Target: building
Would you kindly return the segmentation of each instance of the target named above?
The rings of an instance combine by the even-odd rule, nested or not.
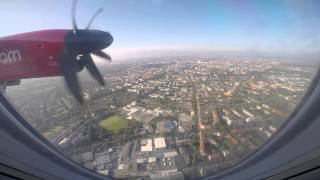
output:
[[[168,151],[163,153],[163,155],[165,158],[169,158],[174,157],[178,155],[177,151],[173,150],[172,151]]]
[[[182,172],[178,171],[176,172],[166,173],[158,174],[154,174],[150,175],[150,179],[153,180],[184,180],[184,176],[183,176]]]
[[[94,159],[94,155],[92,151],[88,151],[90,152],[86,152],[80,155],[82,161],[86,162],[89,161],[93,161]]]
[[[161,121],[159,124],[159,129],[160,133],[169,133],[174,129],[174,125],[172,121],[170,120],[163,120],[165,121]]]
[[[120,160],[123,162],[127,162],[131,160],[131,155],[133,150],[134,144],[133,142],[129,142],[125,144],[122,148],[120,154]]]
[[[153,150],[152,141],[152,139],[144,139],[146,140],[141,140],[141,152],[148,152]]]
[[[220,122],[220,118],[218,113],[216,108],[213,112],[212,110],[213,124],[219,123],[217,122]]]
[[[155,149],[167,148],[166,147],[166,143],[164,137],[157,137],[159,138],[154,138],[154,143]]]
[[[151,163],[156,162],[156,157],[152,156],[153,157],[148,157],[148,162]]]
[[[181,132],[187,132],[192,130],[193,123],[192,118],[191,116],[184,113],[180,113],[179,116],[179,124],[178,131]]]
[[[95,158],[96,164],[97,166],[106,164],[107,163],[111,163],[111,161],[110,154],[107,152],[101,152],[103,153],[98,153],[94,156],[96,156]]]

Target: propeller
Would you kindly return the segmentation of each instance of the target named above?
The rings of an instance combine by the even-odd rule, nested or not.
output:
[[[105,85],[104,79],[95,64],[91,56],[93,54],[98,56],[107,61],[111,61],[111,56],[104,52],[102,50],[108,47],[112,44],[113,40],[112,35],[108,32],[103,31],[99,30],[93,30],[89,28],[94,20],[103,10],[102,8],[98,9],[90,20],[86,28],[87,29],[79,29],[76,22],[76,10],[77,0],[72,1],[72,7],[71,11],[72,15],[72,30],[65,37],[65,48],[61,56],[60,61],[60,69],[65,79],[66,85],[71,93],[80,104],[84,104],[84,100],[77,74],[79,72],[85,67],[89,73],[101,86]]]
[[[89,29],[93,21],[96,17],[99,13],[100,14],[103,10],[103,8],[99,8],[96,12],[92,17],[89,22],[86,28],[87,29]]]
[[[75,1],[72,1],[72,7],[71,11],[72,21],[72,25],[74,33],[75,33],[78,28],[77,26],[76,19],[76,13],[75,15],[76,10],[77,0],[73,0]]]

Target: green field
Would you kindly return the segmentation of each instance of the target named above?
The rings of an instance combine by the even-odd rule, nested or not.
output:
[[[63,126],[55,126],[55,127],[45,132],[43,132],[43,136],[47,138],[47,139],[51,139],[57,136],[59,132],[63,129]]]
[[[102,127],[108,130],[114,131],[118,131],[119,130],[127,127],[128,125],[128,121],[125,119],[119,116],[115,115],[116,116],[113,116],[104,120],[103,120],[98,124]]]

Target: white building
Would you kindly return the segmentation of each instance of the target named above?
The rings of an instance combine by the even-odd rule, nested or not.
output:
[[[141,140],[141,152],[148,152],[153,150],[152,141],[152,139],[147,139],[145,140]]]
[[[155,149],[167,148],[166,147],[166,145],[164,137],[157,137],[159,138],[154,138],[154,145]]]

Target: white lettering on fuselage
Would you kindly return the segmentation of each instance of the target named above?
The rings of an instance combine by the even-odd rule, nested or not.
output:
[[[10,64],[15,63],[22,60],[21,54],[19,50],[11,50],[13,51],[4,52],[0,52],[0,64]]]

